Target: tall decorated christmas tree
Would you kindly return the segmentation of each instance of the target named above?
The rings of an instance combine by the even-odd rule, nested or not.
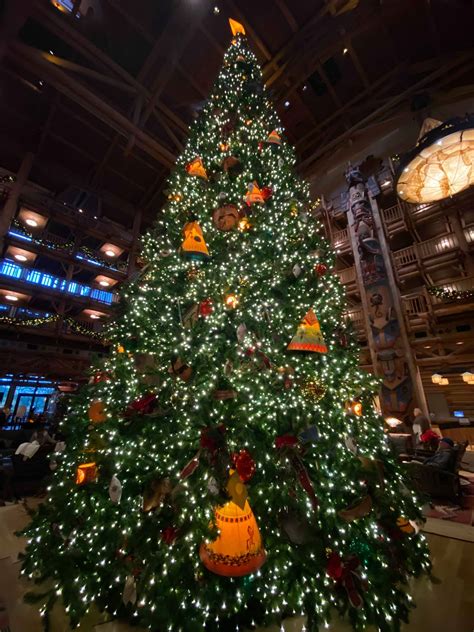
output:
[[[372,400],[378,381],[358,368],[358,352],[344,319],[344,293],[336,275],[331,273],[335,257],[312,213],[308,188],[294,173],[295,157],[264,87],[261,72],[241,25],[231,20],[233,37],[209,101],[191,130],[189,141],[168,182],[168,202],[144,244],[142,274],[123,291],[122,311],[109,333],[113,350],[74,404],[66,423],[67,449],[55,472],[48,497],[27,529],[29,543],[23,563],[23,572],[47,588],[39,588],[48,610],[60,596],[74,627],[92,605],[154,631],[242,630],[305,614],[307,631],[322,628],[336,611],[348,616],[357,630],[374,623],[381,631],[398,630],[411,605],[405,588],[408,577],[429,569],[427,546],[415,523],[420,517],[414,496],[405,485],[403,472],[391,456]]]

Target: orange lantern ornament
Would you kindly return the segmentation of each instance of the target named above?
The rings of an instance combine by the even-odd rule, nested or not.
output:
[[[323,353],[327,353],[328,349],[322,335],[319,322],[312,308],[307,313],[298,327],[296,333],[289,344],[287,349],[291,351],[303,351]]]
[[[88,411],[88,415],[89,419],[92,423],[101,423],[106,421],[106,417],[105,406],[103,402],[98,399],[90,404]]]
[[[238,306],[239,302],[239,298],[237,295],[233,294],[230,294],[226,295],[224,300],[225,304],[225,306],[229,309],[234,309]]]
[[[362,416],[363,412],[363,407],[361,402],[357,401],[349,401],[347,404],[347,408],[348,412],[353,414],[359,417]]]
[[[201,260],[209,258],[209,252],[202,233],[199,223],[195,221],[187,222],[182,230],[185,238],[181,246],[184,257],[190,260]]]
[[[240,577],[256,572],[264,563],[266,559],[266,554],[255,517],[246,499],[242,509],[233,500],[215,510],[215,519],[219,532],[218,538],[210,543],[202,543],[200,549],[200,558],[206,568],[215,574],[227,577]]]
[[[124,349],[123,345],[119,344],[117,346],[117,352],[120,353],[124,353],[125,351],[125,347]]]
[[[97,470],[97,466],[95,462],[78,465],[76,472],[76,477],[75,481],[77,485],[80,485],[96,481],[98,472]]]
[[[200,177],[206,180],[208,179],[207,173],[201,158],[197,157],[189,163],[187,164],[185,168],[188,175]]]

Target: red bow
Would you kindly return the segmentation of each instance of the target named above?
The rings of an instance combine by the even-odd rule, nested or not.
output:
[[[125,415],[130,415],[134,413],[139,413],[143,415],[151,413],[155,407],[155,405],[158,397],[154,394],[148,394],[137,400],[129,404],[126,411]]]
[[[360,608],[362,605],[362,598],[358,589],[358,585],[363,590],[367,590],[367,582],[363,580],[360,574],[360,561],[357,556],[353,555],[349,557],[344,561],[337,552],[332,552],[328,559],[326,567],[326,573],[337,583],[345,588],[351,605],[355,608]]]
[[[283,435],[276,438],[275,441],[275,448],[280,449],[287,446],[291,446],[292,447],[298,444],[298,440],[296,436],[287,434],[288,435]]]
[[[298,452],[301,447],[297,437],[293,435],[288,434],[277,437],[275,440],[275,449],[282,450],[288,448],[291,463],[296,473],[299,483],[310,499],[314,509],[317,509],[318,505],[318,501],[310,478]]]

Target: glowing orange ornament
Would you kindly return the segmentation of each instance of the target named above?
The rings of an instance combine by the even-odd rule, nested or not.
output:
[[[238,229],[241,231],[246,231],[250,229],[251,227],[251,225],[247,217],[245,216],[242,218],[241,218],[238,224]]]
[[[249,184],[247,192],[245,196],[245,201],[248,206],[257,203],[264,203],[264,198],[262,192],[255,180],[253,183]]]
[[[185,258],[192,260],[201,260],[209,258],[209,252],[202,233],[199,223],[195,221],[187,222],[182,230],[185,238],[181,245],[181,249]]]
[[[90,404],[88,411],[88,415],[89,419],[92,423],[101,423],[106,421],[106,417],[105,406],[103,402],[98,399]]]
[[[117,352],[120,353],[124,353],[125,351],[125,347],[124,349],[123,345],[119,344],[117,346]]]
[[[234,309],[238,306],[239,302],[239,299],[237,295],[233,294],[227,294],[224,301],[227,308]]]
[[[97,466],[95,462],[78,465],[76,472],[76,477],[75,481],[77,485],[80,485],[91,482],[94,482],[97,478],[98,471],[97,470]]]
[[[211,543],[202,543],[199,552],[201,560],[208,570],[218,575],[229,577],[241,577],[255,572],[264,564],[266,557],[257,523],[254,515],[247,500],[242,508],[232,501],[215,510],[215,521],[219,531],[219,537]]]
[[[360,417],[363,413],[363,407],[361,402],[357,401],[353,401],[348,403],[348,411]]]

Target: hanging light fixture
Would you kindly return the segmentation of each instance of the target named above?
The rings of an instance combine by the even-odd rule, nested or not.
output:
[[[449,385],[449,382],[448,378],[442,378],[438,383],[438,385],[443,386]]]
[[[462,378],[464,382],[470,385],[474,385],[474,374],[468,371],[467,371],[462,374]]]
[[[442,375],[436,373],[431,376],[432,383],[437,384],[439,384],[443,378]]]
[[[397,193],[402,200],[412,203],[429,203],[447,198],[456,194],[474,184],[474,115],[467,115],[463,118],[457,117],[444,122],[429,118],[424,121],[418,141],[415,147],[401,158],[396,185]]]

